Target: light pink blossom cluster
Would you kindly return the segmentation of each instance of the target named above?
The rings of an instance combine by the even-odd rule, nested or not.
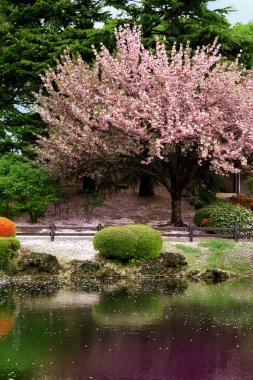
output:
[[[240,66],[237,59],[231,63],[225,61],[216,42],[211,46],[203,46],[194,51],[188,46],[184,47],[174,45],[169,59],[164,44],[157,41],[155,54],[144,48],[141,42],[141,31],[139,27],[131,28],[127,26],[116,31],[117,46],[115,54],[111,54],[102,44],[100,51],[94,49],[95,63],[90,68],[80,57],[72,58],[67,54],[62,57],[55,70],[50,68],[42,78],[44,87],[37,96],[40,115],[48,125],[48,138],[40,138],[38,152],[42,161],[51,163],[54,168],[59,168],[63,175],[83,172],[96,173],[97,163],[109,161],[120,154],[133,155],[138,157],[147,164],[158,158],[167,161],[171,160],[176,146],[180,146],[184,154],[196,154],[199,164],[207,162],[212,170],[222,174],[236,172],[238,167],[245,167],[253,149],[253,80]]]

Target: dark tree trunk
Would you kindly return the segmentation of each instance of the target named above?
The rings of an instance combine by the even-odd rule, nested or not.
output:
[[[182,189],[179,189],[174,182],[174,185],[172,180],[172,186],[170,194],[171,194],[171,219],[170,224],[176,226],[180,227],[185,225],[182,220],[181,208],[182,194]]]
[[[191,180],[195,175],[198,165],[197,159],[189,153],[189,155],[182,152],[182,148],[177,145],[174,150],[174,154],[168,164],[168,169],[170,184],[168,187],[171,197],[171,219],[170,223],[175,226],[185,226],[182,220],[182,214],[181,205],[183,190],[187,188]]]
[[[140,180],[139,191],[138,195],[144,197],[150,196],[154,196],[154,182],[152,177],[148,175],[144,174],[140,176]]]
[[[179,196],[171,193],[171,215],[170,224],[177,227],[181,227],[185,225],[184,224],[182,220],[182,214],[181,205],[182,195]]]
[[[94,191],[96,187],[95,180],[90,177],[86,176],[83,176],[83,191],[90,192]]]

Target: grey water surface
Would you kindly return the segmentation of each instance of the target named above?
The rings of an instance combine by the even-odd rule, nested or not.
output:
[[[220,284],[211,284],[197,283],[145,282],[131,285],[109,286],[98,289],[88,286],[82,289],[60,289],[56,287],[12,286],[7,285],[0,287],[0,379],[45,379],[142,380],[253,380],[253,282],[236,280]]]

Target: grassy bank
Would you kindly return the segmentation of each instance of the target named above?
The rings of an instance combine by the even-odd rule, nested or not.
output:
[[[229,272],[232,274],[244,277],[253,277],[253,243],[249,242],[240,242],[236,243],[225,239],[215,239],[215,238],[200,242],[175,244],[168,242],[163,243],[166,251],[177,252],[184,255],[189,265],[187,270],[198,270],[203,273],[207,269],[213,269],[218,268]]]

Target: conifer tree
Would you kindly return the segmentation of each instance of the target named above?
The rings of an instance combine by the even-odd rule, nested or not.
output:
[[[232,32],[231,28],[226,16],[232,9],[231,7],[219,8],[212,10],[208,7],[209,0],[139,0],[135,1],[129,0],[124,0],[120,1],[114,0],[110,0],[109,3],[117,9],[122,11],[122,15],[131,23],[136,22],[142,25],[143,39],[145,46],[154,47],[155,43],[155,35],[165,36],[168,49],[174,42],[186,44],[190,40],[192,48],[200,45],[212,43],[217,36],[222,46],[222,53],[229,57],[235,58],[245,38],[241,35]],[[216,2],[216,0],[211,0],[211,2]]]
[[[0,5],[0,116],[0,154],[10,150],[19,150],[26,154],[29,145],[34,143],[36,138],[34,133],[42,134],[45,126],[34,108],[35,101],[32,92],[37,90],[41,84],[40,77],[48,66],[55,64],[55,59],[67,48],[72,52],[79,52],[86,61],[90,61],[92,56],[91,44],[100,40],[99,31],[93,30],[97,22],[104,22],[108,19],[109,13],[103,9],[104,1],[88,0],[1,0]]]

